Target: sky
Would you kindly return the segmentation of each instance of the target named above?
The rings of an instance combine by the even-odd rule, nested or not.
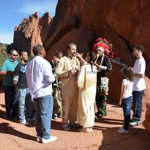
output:
[[[0,43],[2,43],[9,44],[13,42],[13,39],[14,29],[16,25],[19,25],[24,18],[28,18],[30,14],[31,15],[33,14],[37,11],[41,17],[44,13],[49,12],[51,17],[52,17],[55,15],[55,11],[58,0],[0,0],[0,38]]]

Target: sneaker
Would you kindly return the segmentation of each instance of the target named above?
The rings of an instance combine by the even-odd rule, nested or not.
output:
[[[73,128],[79,128],[79,124],[75,123],[69,125]]]
[[[71,130],[70,126],[67,124],[63,124],[63,128],[66,132],[67,131]]]
[[[35,117],[31,118],[27,118],[28,123],[29,122],[31,122],[35,121]]]
[[[141,125],[143,123],[141,121],[137,121],[137,125]]]
[[[141,121],[131,121],[129,124],[132,126],[136,126],[141,125]]]
[[[46,143],[52,142],[58,139],[57,138],[56,136],[51,136],[49,137],[51,138],[47,139],[42,138],[42,143],[44,144],[48,144]]]
[[[130,131],[123,129],[125,128],[122,128],[118,130],[118,133],[124,134],[128,134],[129,132]]]
[[[97,118],[101,118],[106,116],[107,114],[107,112],[104,113],[98,112],[96,113],[95,114],[95,115]]]
[[[22,121],[20,121],[20,123],[25,125],[29,125],[29,122],[26,120]]]
[[[94,114],[96,115],[94,116],[99,117],[100,113],[98,112]]]
[[[53,117],[54,120],[57,120],[58,119],[58,115],[56,114],[54,114]]]
[[[58,115],[58,118],[62,118],[62,114],[60,113],[56,114]]]
[[[37,142],[42,142],[42,137],[41,136],[37,136]]]

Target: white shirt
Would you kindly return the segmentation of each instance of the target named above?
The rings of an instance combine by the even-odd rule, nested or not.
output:
[[[133,88],[133,82],[126,79],[123,79],[122,84],[122,86],[125,86],[125,90],[123,96],[123,98],[127,98],[131,96],[132,96]]]
[[[55,80],[54,76],[52,72],[52,68],[49,62],[43,58],[39,56],[37,56],[31,60],[27,65],[26,73],[28,86],[30,93],[31,94],[33,98],[37,98],[49,95],[52,95],[52,82],[56,81]]]
[[[144,58],[142,57],[138,59],[137,58],[134,65],[133,72],[135,74],[143,74],[144,76],[145,72],[146,64]],[[145,81],[144,78],[140,78],[134,77],[133,86],[133,90],[136,91],[141,91],[145,89],[146,89]]]

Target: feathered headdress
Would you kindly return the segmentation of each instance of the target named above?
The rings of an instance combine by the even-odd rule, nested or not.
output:
[[[93,51],[96,53],[98,47],[103,47],[104,49],[104,51],[105,55],[112,59],[113,57],[112,44],[110,42],[103,38],[100,38],[96,39],[96,40],[93,46]]]

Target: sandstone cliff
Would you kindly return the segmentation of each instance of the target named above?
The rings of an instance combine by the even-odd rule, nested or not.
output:
[[[44,14],[40,19],[37,12],[31,16],[29,16],[29,18],[22,19],[24,20],[20,23],[20,25],[15,27],[14,38],[14,42],[16,47],[19,51],[24,50],[30,53],[32,53],[32,47],[36,44],[41,44],[45,42],[47,40],[49,32],[50,26],[51,18],[50,18],[48,13]]]
[[[140,43],[145,46],[145,51],[144,56],[146,60],[147,64],[146,77],[146,81],[147,85],[150,84],[150,57],[149,53],[150,45],[149,41],[150,39],[150,1],[148,0],[107,0],[59,0],[57,7],[56,14],[53,20],[47,18],[42,21],[38,18],[36,14],[29,18],[23,21],[16,29],[14,36],[14,41],[16,46],[20,49],[31,50],[32,46],[37,43],[43,43],[47,52],[47,59],[49,59],[54,55],[56,50],[60,49],[65,51],[66,44],[71,41],[76,42],[79,50],[87,51],[91,49],[92,43],[97,37],[103,37],[109,40],[113,44],[113,48],[115,55],[115,57],[119,57],[123,61],[129,65],[133,66],[134,60],[131,52],[133,44]],[[110,72],[110,97],[112,101],[118,102],[119,98],[120,88],[122,77],[120,74],[120,67],[113,64],[113,71]],[[147,110],[145,125],[150,121],[149,113],[150,107],[149,103],[150,99],[148,94],[150,90],[149,85],[147,88],[143,102],[143,110]],[[150,129],[150,125],[146,125],[146,127]]]

